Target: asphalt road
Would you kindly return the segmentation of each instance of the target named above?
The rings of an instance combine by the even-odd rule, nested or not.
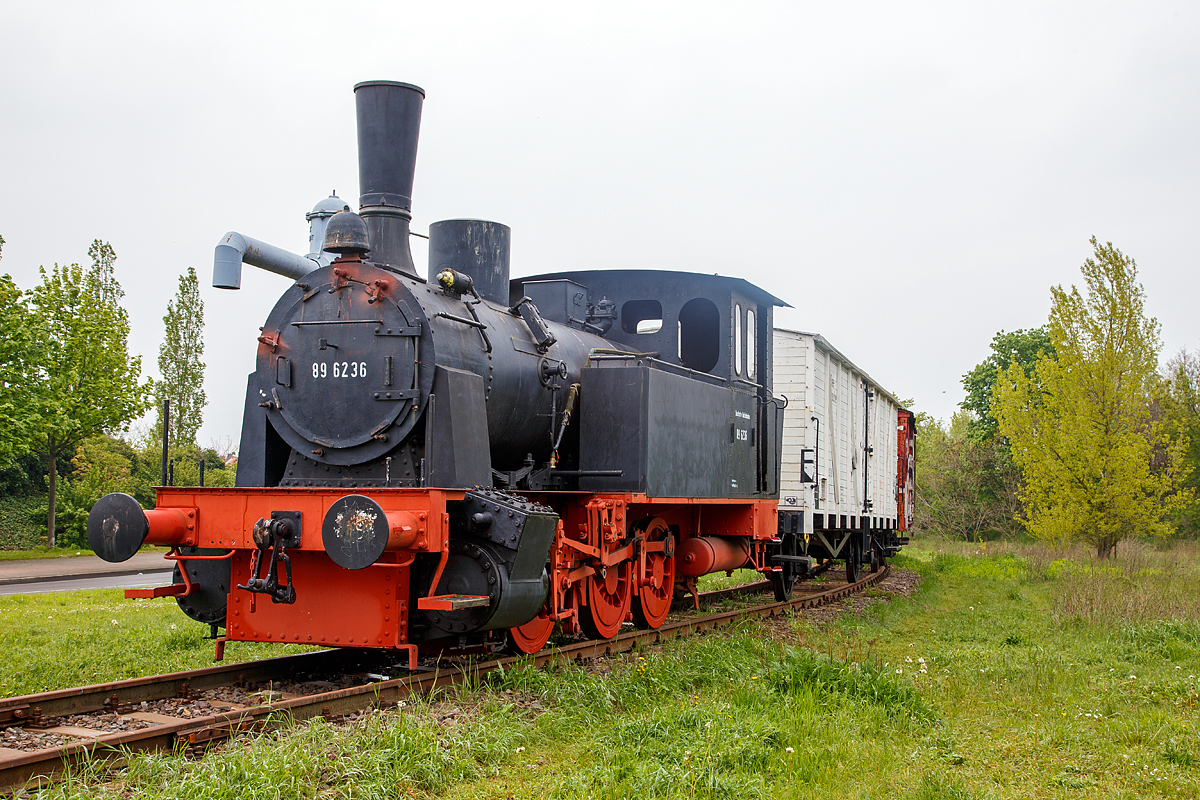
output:
[[[139,573],[134,575],[123,574],[113,575],[91,575],[64,577],[38,581],[0,585],[0,596],[70,591],[101,588],[140,588],[164,586],[172,582],[172,572],[168,571]]]

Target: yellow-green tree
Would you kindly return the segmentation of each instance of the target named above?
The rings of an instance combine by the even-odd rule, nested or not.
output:
[[[1033,376],[1014,363],[997,384],[994,402],[1000,433],[1009,440],[1012,456],[1026,482],[1020,495],[1025,507],[1022,521],[1033,536],[1056,541],[1082,541],[1094,546],[1099,557],[1109,557],[1120,540],[1135,535],[1164,535],[1171,530],[1167,520],[1187,499],[1183,454],[1187,444],[1181,437],[1171,441],[1152,412],[1151,394],[1160,346],[1158,321],[1144,316],[1144,291],[1137,279],[1136,263],[1108,242],[1101,246],[1093,236],[1094,255],[1081,268],[1086,284],[1086,297],[1074,285],[1068,292],[1060,286],[1052,288],[1052,305],[1047,329],[1056,357],[1039,356]]]
[[[98,434],[115,432],[146,410],[151,384],[140,382],[141,357],[130,357],[127,345],[129,327],[127,311],[119,305],[119,287],[105,285],[105,263],[95,260],[91,271],[74,264],[40,269],[43,282],[28,293],[32,311],[27,323],[42,345],[42,360],[33,383],[32,418],[38,420],[30,444],[45,457],[48,467],[48,545],[55,547],[58,460],[72,457],[81,442]],[[99,254],[108,257],[111,248]]]

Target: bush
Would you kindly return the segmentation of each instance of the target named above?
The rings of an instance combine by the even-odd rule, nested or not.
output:
[[[38,510],[44,511],[46,507],[46,495],[13,496],[4,497],[0,503],[0,550],[28,550],[40,546],[44,546],[46,542],[45,515],[38,516]]]
[[[46,491],[45,479],[46,467],[41,457],[33,453],[26,453],[0,465],[0,497],[13,496],[27,496]]]

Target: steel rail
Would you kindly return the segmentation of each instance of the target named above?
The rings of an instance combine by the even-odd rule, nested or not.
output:
[[[392,707],[411,695],[429,694],[438,689],[530,661],[537,666],[603,657],[752,618],[779,615],[793,609],[818,606],[846,597],[879,582],[891,572],[886,566],[856,582],[787,600],[677,621],[654,629],[630,631],[609,640],[590,640],[545,650],[531,656],[512,656],[427,671],[362,685],[227,711],[131,731],[100,734],[91,741],[71,742],[59,748],[24,752],[0,759],[0,792],[18,793],[31,784],[43,785],[55,775],[91,757],[119,761],[128,753],[181,748],[198,755],[211,743],[283,721],[342,715],[370,708]],[[287,673],[333,668],[362,659],[361,651],[329,650],[5,699],[0,702],[0,711],[41,707],[41,716],[48,717],[47,709],[68,709],[52,715],[103,710],[146,699],[158,699],[236,682],[279,678],[281,668]],[[757,586],[769,586],[768,581],[706,593],[701,597],[724,596],[737,589],[744,593]]]

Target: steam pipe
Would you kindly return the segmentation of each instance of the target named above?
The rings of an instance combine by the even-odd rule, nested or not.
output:
[[[214,255],[213,286],[217,288],[240,289],[241,265],[245,263],[295,280],[329,263],[325,254],[302,256],[231,230],[216,245]]]

